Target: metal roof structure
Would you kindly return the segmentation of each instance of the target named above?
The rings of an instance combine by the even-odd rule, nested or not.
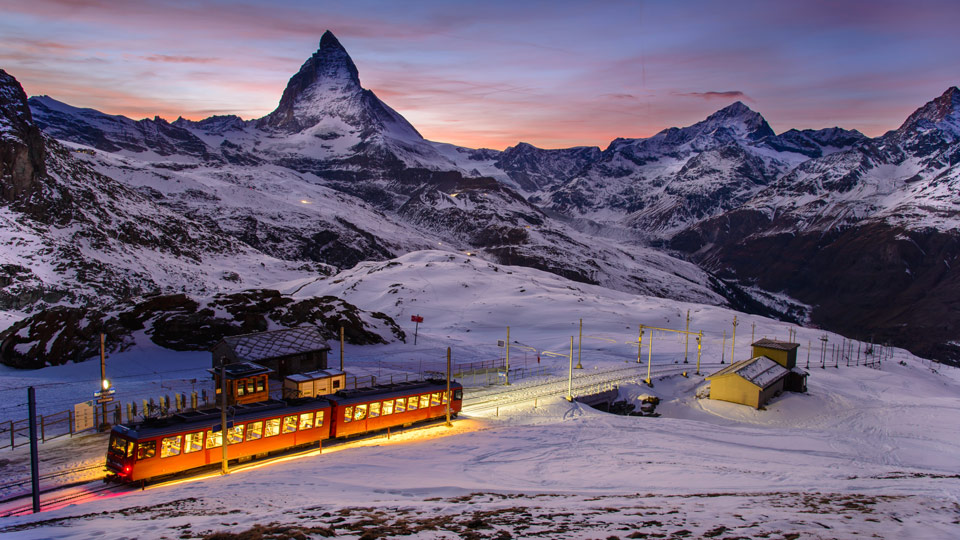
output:
[[[798,348],[801,344],[764,338],[753,343],[752,346],[757,347],[762,347],[779,350],[790,351]]]
[[[305,326],[294,328],[225,337],[223,341],[234,351],[238,360],[248,362],[256,362],[264,359],[281,357],[313,351],[326,350],[331,350],[317,328],[310,326]]]
[[[718,371],[706,377],[707,380],[735,374],[761,388],[766,388],[787,375],[789,371],[778,363],[771,359],[765,356],[759,356],[754,358],[737,362]]]
[[[227,380],[232,380],[254,376],[273,372],[273,370],[252,362],[242,362],[238,363],[228,364],[223,367],[225,374]],[[214,375],[218,375],[221,368],[207,369],[207,371]]]
[[[292,374],[287,376],[286,379],[296,382],[304,382],[343,375],[345,375],[345,372],[337,369],[328,369],[324,370],[319,370],[303,373]]]

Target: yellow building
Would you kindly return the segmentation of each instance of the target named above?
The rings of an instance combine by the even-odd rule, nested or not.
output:
[[[710,399],[721,400],[760,408],[772,398],[784,390],[784,382],[790,371],[775,361],[765,356],[759,356],[747,360],[743,360],[730,365],[706,377],[711,382],[710,389]]]
[[[752,357],[765,356],[773,360],[790,371],[784,383],[784,390],[795,392],[806,392],[806,378],[808,374],[801,369],[796,367],[797,352],[801,344],[764,338],[752,344]]]

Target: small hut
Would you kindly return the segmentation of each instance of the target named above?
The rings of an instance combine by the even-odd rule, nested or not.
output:
[[[806,392],[806,378],[808,373],[796,367],[797,352],[801,344],[764,338],[752,344],[752,357],[765,356],[773,360],[790,371],[784,383],[784,390],[795,392]]]
[[[331,394],[345,388],[345,371],[329,369],[290,375],[284,379],[283,394],[284,398],[314,397]]]
[[[711,382],[710,389],[710,399],[721,400],[760,408],[772,398],[783,391],[785,379],[790,371],[771,359],[764,356],[759,356],[750,359],[737,362],[722,369],[706,377]]]
[[[326,369],[330,348],[316,327],[306,326],[294,328],[225,337],[212,348],[212,368],[218,368],[222,362],[229,364],[244,362],[253,362],[268,368],[281,380],[291,374]]]

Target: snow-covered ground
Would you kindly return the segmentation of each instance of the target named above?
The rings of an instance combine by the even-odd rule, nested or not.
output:
[[[878,369],[861,366],[819,368],[820,348],[814,344],[807,394],[783,394],[761,410],[694,397],[704,380],[694,374],[657,379],[652,389],[639,384],[645,364],[620,387],[621,396],[634,402],[640,394],[658,395],[660,417],[617,416],[564,400],[561,396],[492,409],[468,405],[451,428],[437,425],[351,443],[274,464],[108,496],[30,516],[0,519],[0,536],[16,538],[198,538],[218,532],[260,537],[425,538],[955,538],[960,532],[960,371],[927,363],[899,350]],[[733,315],[738,315],[736,359],[748,357],[750,335],[787,338],[787,325],[714,307],[635,296],[571,282],[535,270],[497,266],[464,256],[423,254],[365,266],[323,280],[288,284],[298,295],[337,294],[364,309],[383,311],[403,322],[413,313],[425,316],[417,342],[346,349],[347,366],[370,371],[422,358],[439,360],[448,345],[457,360],[496,358],[502,351],[496,344],[511,326],[511,364],[532,363],[538,351],[545,372],[564,382],[569,361],[543,352],[567,353],[583,319],[583,368],[574,378],[636,364],[638,324],[683,329],[688,308],[692,330],[704,330],[703,371],[715,370],[722,355],[730,362]],[[109,365],[132,374],[126,385],[170,371],[203,374],[210,357],[143,348],[139,368],[132,353],[107,360]],[[53,441],[40,446],[45,466],[102,460],[103,435]],[[82,364],[29,372],[3,371],[3,385],[50,383],[87,375]],[[683,360],[684,341],[658,331],[653,336],[654,373]],[[26,468],[25,448],[0,450],[0,474],[9,479]],[[799,365],[806,365],[808,343],[816,344],[823,331],[800,328]],[[529,377],[512,380],[519,395],[539,379]],[[648,358],[649,331],[644,335],[643,362]],[[695,363],[696,345],[691,339],[690,360]]]

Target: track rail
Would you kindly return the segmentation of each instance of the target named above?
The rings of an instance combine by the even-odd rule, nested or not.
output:
[[[515,385],[510,387],[500,386],[491,391],[477,392],[465,397],[463,407],[464,412],[482,411],[497,407],[515,405],[538,399],[566,395],[568,388],[568,377],[557,376],[545,381],[532,384]],[[601,390],[615,383],[630,381],[639,383],[646,378],[646,366],[639,364],[632,364],[631,366],[611,369],[586,374],[576,375],[573,380],[573,393],[574,397],[596,390]],[[689,364],[659,366],[652,377],[657,378],[692,371]],[[713,364],[701,364],[701,368],[706,366],[713,367]]]
[[[99,480],[54,488],[41,493],[40,507],[44,511],[53,510],[69,504],[74,504],[99,498],[102,493],[109,492],[119,492],[132,490],[132,486],[113,484],[104,484]],[[0,509],[0,517],[10,517],[28,515],[33,512],[32,501],[26,503]],[[7,501],[23,499],[28,499],[30,495],[19,497]]]

